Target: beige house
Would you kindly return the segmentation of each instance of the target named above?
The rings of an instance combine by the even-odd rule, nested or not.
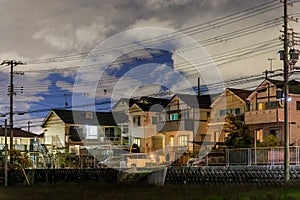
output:
[[[87,154],[87,150],[100,149],[107,150],[111,150],[113,146],[119,146],[122,144],[121,129],[118,125],[118,123],[123,123],[127,120],[127,116],[119,113],[105,112],[98,112],[63,110],[53,109],[46,117],[41,125],[44,130],[44,144],[52,151],[58,151],[65,152],[65,149],[72,154],[79,155],[83,155]]]
[[[247,99],[252,92],[252,91],[247,90],[230,88],[226,88],[223,93],[221,93],[211,105],[211,120],[210,118],[208,133],[210,137],[210,141],[212,145],[220,145],[224,144],[225,138],[230,133],[226,132],[228,123],[226,119],[227,114],[232,114],[238,116],[240,116],[241,120],[244,120],[244,116],[247,103]]]
[[[191,153],[196,153],[199,151],[201,144],[199,143],[203,142],[206,135],[207,129],[207,124],[210,118],[210,111],[211,97],[208,95],[204,95],[200,96],[185,94],[175,94],[171,99],[165,110],[159,114],[161,119],[157,124],[157,134],[153,136],[153,143],[152,145],[155,151],[156,150],[162,149],[164,152],[169,154],[171,161],[181,158],[181,164],[187,161],[183,160],[189,156],[182,156],[183,154],[187,155]]]
[[[153,144],[151,136],[156,133],[156,122],[159,121],[159,117],[158,112],[162,111],[166,107],[169,102],[169,99],[166,99],[150,97],[142,96],[143,97],[127,99],[128,98],[122,98],[113,106],[112,110],[113,112],[122,113],[128,116],[128,121],[123,124],[123,126],[128,128],[122,132],[122,136],[123,140],[126,144],[130,146],[135,143],[140,147],[142,152],[149,152],[153,151]]]
[[[21,129],[19,128],[14,128],[13,131],[13,148],[17,150],[19,150],[23,152],[30,152],[37,151],[37,146],[43,142],[43,134],[38,135]],[[0,130],[0,143],[1,149],[4,149],[5,145],[5,129],[1,127]],[[7,135],[7,139],[8,149],[10,146],[10,132],[8,128]]]
[[[257,141],[262,142],[265,136],[272,134],[276,136],[281,143],[283,143],[283,139],[284,111],[283,107],[284,107],[282,96],[283,85],[283,81],[267,79],[262,82],[248,98],[249,104],[248,109],[245,113],[245,123],[250,126],[251,131],[254,135]],[[289,82],[288,99],[288,112],[289,124],[290,144],[296,145],[300,145],[300,83],[294,80]]]
[[[156,131],[157,127],[156,123],[160,120],[159,115],[165,108],[168,104],[170,100],[169,99],[165,99],[149,97],[142,97],[134,103],[131,107],[129,111],[130,127],[130,133],[132,137],[132,143],[134,143],[141,147],[141,151],[146,153],[151,152],[157,150],[157,149],[154,145],[153,141],[155,140]]]

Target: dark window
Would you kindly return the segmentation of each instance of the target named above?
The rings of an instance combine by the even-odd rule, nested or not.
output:
[[[239,109],[235,109],[235,115],[240,115],[240,109],[238,108]]]
[[[211,114],[210,112],[207,112],[207,118],[210,118]]]
[[[152,123],[154,123],[152,124],[157,123],[158,119],[157,117],[153,116],[152,119]]]
[[[296,104],[296,109],[299,110],[300,110],[300,101],[297,101]]]
[[[114,128],[112,127],[107,127],[109,128],[105,128],[105,133],[106,137],[114,137]]]
[[[220,116],[225,116],[226,111],[224,110],[220,110]]]
[[[277,107],[277,102],[270,102],[269,107],[271,109],[273,109]]]
[[[136,126],[141,126],[141,116],[134,116],[133,119],[133,124]]]

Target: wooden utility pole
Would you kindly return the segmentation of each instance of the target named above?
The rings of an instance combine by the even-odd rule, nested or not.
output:
[[[283,0],[284,6],[284,32],[284,47],[283,58],[284,78],[284,128],[284,180],[287,184],[290,180],[290,155],[289,140],[288,119],[288,100],[287,102],[288,96],[288,87],[289,71],[288,50],[288,16],[287,12],[288,0]]]
[[[10,148],[12,151],[13,147],[13,113],[13,97],[15,93],[14,90],[13,78],[14,72],[13,70],[14,66],[21,65],[22,65],[26,64],[20,61],[10,60],[4,60],[1,65],[6,64],[10,66],[10,85],[9,89],[10,103],[10,113],[9,111],[10,117],[10,124],[9,128],[10,134]]]

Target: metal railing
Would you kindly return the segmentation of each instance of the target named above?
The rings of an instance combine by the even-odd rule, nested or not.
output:
[[[284,163],[284,147],[260,147],[258,148],[254,148],[232,149],[227,149],[226,152],[226,164],[227,166],[238,165],[245,165],[249,166],[256,165],[268,165],[272,166],[277,165],[283,165]],[[290,164],[293,165],[300,165],[300,147],[298,146],[292,146],[294,147],[290,147]]]

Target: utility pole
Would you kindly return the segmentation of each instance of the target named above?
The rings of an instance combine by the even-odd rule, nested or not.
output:
[[[10,150],[14,149],[13,148],[13,113],[13,97],[15,93],[14,92],[14,85],[13,78],[14,72],[13,70],[14,66],[21,65],[22,65],[26,64],[20,61],[10,60],[4,60],[1,65],[2,65],[6,64],[10,66],[10,86],[9,90],[10,102],[10,124],[9,128],[10,132]]]
[[[7,166],[8,160],[8,152],[7,137],[7,119],[5,119],[5,160],[4,169],[5,173],[4,171],[5,175],[5,180],[4,182],[6,188],[8,184],[8,164]]]
[[[283,37],[284,49],[280,51],[279,51],[281,55],[280,54],[280,59],[283,60],[284,82],[283,91],[284,97],[284,180],[287,184],[290,180],[290,150],[289,146],[290,140],[289,131],[288,124],[289,126],[288,109],[288,95],[289,81],[290,71],[293,70],[291,67],[294,66],[298,59],[299,54],[295,51],[293,46],[296,45],[296,41],[295,41],[294,37],[296,33],[292,32],[290,35],[289,31],[294,29],[289,29],[288,26],[288,20],[298,22],[298,18],[289,17],[287,7],[289,6],[293,6],[293,2],[288,2],[288,0],[280,0],[282,1],[280,2],[284,4],[284,17],[283,15],[284,23]],[[293,47],[292,52],[289,52],[289,47]],[[288,57],[289,53],[291,57],[291,62],[289,62],[289,58]],[[292,36],[291,40],[290,36]]]
[[[28,125],[27,129],[28,127],[28,132],[30,132],[30,124],[32,124],[32,122],[30,121],[28,121]]]
[[[284,0],[284,26],[283,24],[284,30],[284,47],[283,58],[284,78],[284,106],[284,180],[287,184],[290,180],[290,162],[289,147],[289,143],[288,122],[288,112],[287,103],[288,103],[287,99],[288,85],[289,74],[288,49],[288,16],[287,12],[288,0]]]

